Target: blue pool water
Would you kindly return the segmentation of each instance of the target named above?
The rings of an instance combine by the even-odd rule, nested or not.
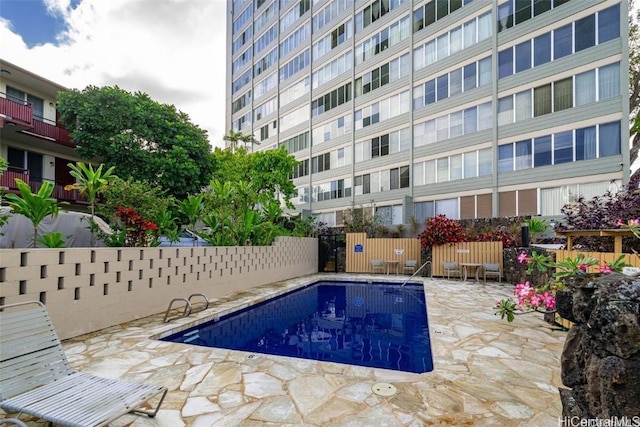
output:
[[[403,288],[399,284],[354,282],[330,282],[322,281],[234,313],[216,321],[212,321],[167,337],[162,340],[196,345],[335,362],[339,363],[420,373],[432,371],[433,367],[424,291],[422,285],[406,284]]]

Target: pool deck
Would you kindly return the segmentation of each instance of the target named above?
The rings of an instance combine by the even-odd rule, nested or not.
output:
[[[560,357],[567,332],[552,329],[538,314],[519,315],[512,324],[494,315],[492,308],[498,300],[512,295],[513,286],[508,284],[466,282],[424,278],[435,371],[419,374],[236,351],[207,348],[155,340],[150,338],[200,323],[241,306],[248,306],[320,279],[399,279],[393,276],[374,275],[320,274],[261,287],[213,302],[210,308],[185,319],[162,323],[164,313],[67,340],[63,344],[72,368],[104,377],[164,385],[170,390],[156,419],[127,414],[109,425],[116,427],[179,426],[363,426],[557,426],[562,409],[557,388],[560,384]],[[398,392],[389,398],[372,393],[372,386],[378,382],[391,383]],[[43,426],[47,424],[22,415],[29,426]]]

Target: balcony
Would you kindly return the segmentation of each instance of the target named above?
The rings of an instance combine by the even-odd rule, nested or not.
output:
[[[31,104],[17,101],[9,98],[0,97],[0,116],[6,116],[5,121],[14,125],[15,131],[40,138],[49,140],[55,143],[69,147],[75,148],[76,144],[71,139],[68,131],[54,122],[45,118],[34,116]]]
[[[0,188],[3,188],[7,192],[19,194],[18,186],[15,181],[16,177],[29,184],[32,192],[36,193],[42,185],[43,179],[39,178],[32,178],[30,175],[29,170],[10,166],[0,177]],[[59,201],[63,201],[73,203],[77,203],[86,204],[86,197],[82,195],[76,190],[64,190],[65,185],[50,180],[46,180],[54,184],[54,189],[51,196]]]
[[[22,125],[31,126],[33,119],[33,110],[30,104],[19,103],[4,97],[0,97],[0,115],[5,115],[7,120],[18,125]]]

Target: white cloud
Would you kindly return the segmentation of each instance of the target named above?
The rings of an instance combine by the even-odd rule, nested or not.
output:
[[[226,16],[226,1],[222,0],[83,0],[72,10],[69,0],[44,0],[50,14],[63,18],[69,29],[59,36],[56,44],[49,43],[28,48],[20,36],[12,32],[8,22],[0,19],[0,38],[2,42],[2,58],[55,82],[71,88],[82,89],[88,85],[101,86],[117,85],[126,90],[146,92],[156,101],[175,105],[177,109],[189,114],[192,122],[208,131],[210,143],[214,146],[223,146],[222,137],[226,131],[224,123],[225,108]]]

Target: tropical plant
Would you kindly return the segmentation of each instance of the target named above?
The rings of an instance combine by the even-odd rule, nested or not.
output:
[[[64,187],[69,190],[73,189],[77,190],[82,194],[86,196],[90,206],[91,221],[94,222],[96,197],[104,190],[113,174],[115,167],[113,166],[103,171],[104,164],[100,164],[98,168],[94,170],[93,165],[80,162],[76,162],[76,164],[68,163],[70,169],[70,175],[76,179],[76,183]],[[91,236],[91,246],[95,246],[95,234],[92,227]]]
[[[39,243],[48,248],[60,248],[65,247],[66,243],[62,236],[62,233],[58,232],[53,232],[44,234],[38,239],[38,243]]]
[[[0,177],[8,168],[8,164],[6,160],[4,158],[0,157]],[[1,228],[7,223],[10,216],[10,215],[0,212],[0,228]],[[0,208],[2,205],[3,191],[0,187]],[[4,235],[4,233],[0,232],[0,237]]]
[[[458,221],[447,218],[445,214],[441,214],[430,218],[426,221],[426,228],[419,236],[422,248],[427,248],[444,244],[462,242],[466,240],[466,236],[464,230]]]
[[[503,320],[506,316],[508,322],[512,322],[516,314],[535,312],[555,312],[556,302],[555,296],[557,291],[564,288],[565,281],[572,277],[586,275],[590,266],[598,265],[598,260],[580,253],[574,258],[567,258],[563,261],[557,262],[552,262],[550,257],[542,254],[538,254],[534,251],[531,256],[527,256],[525,252],[521,252],[518,258],[518,262],[528,264],[527,274],[531,274],[535,268],[540,272],[546,272],[551,269],[555,269],[551,280],[541,286],[534,286],[528,281],[516,284],[514,294],[517,299],[517,303],[511,299],[502,299],[494,307],[495,314],[500,315]],[[624,261],[624,254],[612,262],[600,264],[600,273],[605,274],[615,272],[621,272],[624,267],[629,265]]]
[[[204,203],[203,205],[204,195],[199,193],[198,195],[190,195],[185,199],[178,202],[177,206],[180,212],[187,217],[187,227],[192,230],[194,230],[196,224],[202,217],[204,210]],[[195,240],[194,243],[195,246]]]
[[[374,206],[373,201],[371,201],[371,206],[364,207],[362,205],[356,208],[350,208],[345,213],[343,221],[343,225],[346,232],[351,233],[366,233],[368,237],[372,237],[373,238],[382,236],[384,229],[384,217],[377,211],[372,214],[372,209]]]
[[[108,221],[113,233],[109,234],[105,233],[101,230],[97,230],[97,236],[109,246],[123,246],[126,233],[123,229],[123,223],[120,218],[119,207],[131,208],[143,219],[156,225],[163,223],[166,212],[170,211],[174,205],[173,198],[167,195],[161,188],[131,179],[125,180],[118,177],[113,177],[103,192],[103,203],[98,204],[96,209],[98,214]],[[151,233],[149,244],[154,244],[155,236],[161,232]],[[173,219],[173,212],[169,215]]]
[[[50,182],[46,181],[42,182],[41,186],[37,193],[33,193],[29,185],[23,181],[16,178],[16,183],[20,192],[20,196],[13,194],[5,195],[13,212],[27,217],[33,223],[34,231],[32,241],[32,247],[35,247],[38,239],[38,227],[44,218],[50,215],[56,217],[59,211],[59,208],[56,199],[50,197],[55,186]]]
[[[527,224],[532,243],[533,242],[537,242],[539,236],[543,235],[548,229],[548,223],[546,219],[535,217],[525,220],[526,225]]]
[[[251,148],[253,149],[253,145],[258,145],[260,144],[255,138],[252,134],[244,134],[239,131],[229,130],[227,135],[223,136],[223,140],[230,143],[231,152],[235,153],[241,142],[244,146],[245,150],[247,149],[247,144],[251,144]]]
[[[130,247],[148,246],[151,242],[159,229],[156,224],[143,218],[132,208],[117,206],[117,216],[122,224],[118,241],[123,241],[123,246]],[[122,237],[124,234],[124,240]]]

